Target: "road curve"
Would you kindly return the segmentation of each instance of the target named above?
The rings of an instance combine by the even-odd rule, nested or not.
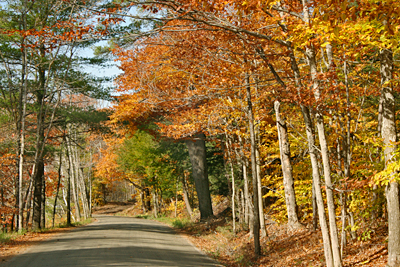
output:
[[[153,221],[127,217],[105,216],[96,216],[97,221],[89,225],[75,229],[69,232],[58,235],[37,245],[33,246],[20,255],[16,256],[9,261],[0,264],[0,266],[9,267],[78,267],[135,266],[151,267],[170,266],[188,267],[201,266],[211,267],[221,266],[213,261],[193,247],[186,239],[177,234],[169,227]]]

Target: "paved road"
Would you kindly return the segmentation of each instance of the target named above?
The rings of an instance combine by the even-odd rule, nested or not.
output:
[[[75,229],[71,232],[63,233],[30,248],[23,254],[16,256],[8,262],[1,264],[0,266],[15,267],[73,267],[134,266],[158,266],[174,266],[185,267],[204,266],[211,267],[220,266],[199,252],[185,239],[166,226],[149,220],[125,217],[103,216],[97,216],[97,221],[87,226]]]

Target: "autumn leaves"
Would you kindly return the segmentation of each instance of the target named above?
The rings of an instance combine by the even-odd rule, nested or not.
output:
[[[390,1],[376,3],[369,1],[350,2],[314,1],[212,1],[157,1],[149,3],[143,1],[142,6],[164,11],[164,15],[158,18],[162,23],[156,24],[157,35],[142,37],[133,50],[121,49],[116,50],[124,73],[118,80],[119,88],[124,95],[120,97],[113,116],[115,121],[130,121],[133,125],[151,117],[156,119],[162,133],[173,138],[183,138],[203,131],[211,138],[224,137],[225,143],[229,139],[234,141],[228,149],[235,151],[234,143],[243,138],[246,144],[247,162],[259,161],[265,174],[269,168],[262,159],[269,157],[263,150],[264,132],[271,131],[273,118],[271,112],[275,100],[281,101],[292,117],[282,116],[289,122],[292,141],[301,136],[309,146],[303,144],[302,149],[308,151],[314,187],[318,187],[316,194],[324,237],[325,254],[328,266],[341,266],[341,254],[338,230],[337,212],[339,195],[350,193],[370,194],[370,188],[353,188],[353,181],[372,180],[372,172],[360,171],[359,166],[374,165],[381,155],[374,155],[374,159],[368,158],[364,152],[378,149],[375,144],[368,148],[362,145],[362,140],[370,138],[372,124],[380,131],[380,117],[394,122],[394,115],[385,115],[379,111],[379,105],[391,104],[379,100],[381,80],[385,87],[393,88],[397,73],[379,72],[382,52],[397,57],[398,27],[398,4]],[[245,100],[248,88],[251,96],[253,118],[249,117],[248,104]],[[250,157],[250,149],[261,148],[259,159]],[[255,143],[250,142],[252,122],[257,136]],[[322,199],[320,182],[325,183],[326,200]],[[322,223],[325,219],[324,200],[328,207],[328,224]],[[291,170],[290,161],[282,162],[283,171]],[[343,201],[341,208],[344,216],[351,212]],[[393,99],[393,91],[389,89],[384,92],[392,95],[380,99]],[[391,58],[386,68],[393,69],[395,62]],[[391,147],[395,139],[389,138],[384,144]],[[300,174],[295,174],[296,179],[312,179]],[[343,230],[349,222],[345,220],[340,223]],[[389,135],[383,134],[384,140]],[[252,179],[257,179],[253,172]],[[295,119],[303,117],[302,121]]]

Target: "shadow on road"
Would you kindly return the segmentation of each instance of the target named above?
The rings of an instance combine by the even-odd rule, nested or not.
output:
[[[115,266],[177,266],[181,267],[210,266],[220,266],[204,255],[200,253],[189,243],[172,229],[167,226],[151,221],[133,218],[108,216],[96,216],[97,221],[90,225],[76,229],[34,246],[25,253],[0,266],[19,267],[65,267],[80,266],[84,267]]]

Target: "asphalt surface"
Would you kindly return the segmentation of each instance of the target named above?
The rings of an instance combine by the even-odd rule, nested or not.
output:
[[[184,238],[165,225],[149,220],[125,217],[107,216],[97,216],[94,223],[56,236],[31,247],[22,254],[14,257],[10,261],[4,262],[0,266],[15,267],[70,267],[74,266],[89,267],[116,266],[177,266],[182,267],[207,266],[221,266],[201,253]]]

